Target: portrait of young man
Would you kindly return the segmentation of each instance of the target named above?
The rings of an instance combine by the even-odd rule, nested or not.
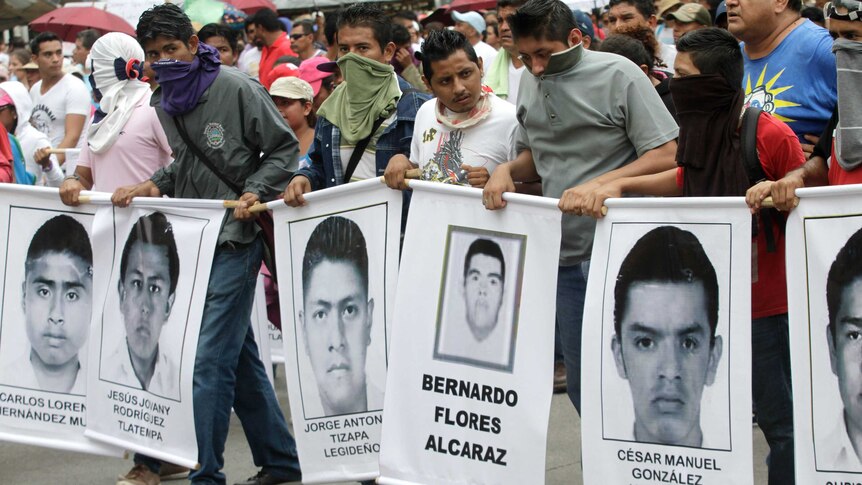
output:
[[[329,216],[315,227],[306,245],[302,262],[302,307],[298,314],[298,323],[302,329],[302,344],[313,374],[322,409],[314,409],[313,400],[302,398],[307,418],[360,413],[382,409],[383,391],[371,383],[384,381],[366,374],[366,363],[372,340],[372,327],[375,301],[369,294],[369,269],[366,239],[357,223],[343,216]]]
[[[69,215],[57,215],[39,227],[29,244],[24,265],[24,281],[22,285],[22,306],[28,344],[24,353],[3,370],[3,383],[12,386],[66,394],[85,395],[86,371],[83,367],[79,355],[88,337],[92,307],[93,259],[89,236],[83,225]]]
[[[827,434],[821,434],[815,429],[815,445],[818,469],[853,472],[862,472],[862,330],[862,256],[862,229],[853,234],[838,253],[830,268],[826,283],[826,296],[828,315],[826,333],[831,370],[837,379],[843,413],[833,418],[834,424],[829,428],[823,430]]]
[[[697,237],[690,232],[671,226],[662,226],[649,231],[638,240],[622,262],[614,288],[614,335],[610,343],[618,376],[627,381],[634,407],[634,421],[628,441],[700,448],[712,448],[701,427],[702,396],[705,387],[713,385],[723,348],[722,337],[717,334],[719,290],[715,269]]]
[[[166,354],[160,346],[160,338],[173,308],[179,272],[179,257],[171,224],[163,213],[154,212],[139,218],[130,231],[122,252],[118,285],[119,303],[124,329],[125,338],[107,358],[101,369],[101,377],[107,381],[147,391],[158,396],[175,400],[179,399],[179,369],[176,356]]]
[[[458,272],[457,278],[446,276],[447,284],[458,286],[444,291],[444,303],[440,311],[434,357],[438,360],[458,362],[474,366],[500,370],[511,371],[514,358],[513,352],[515,340],[514,316],[505,309],[512,308],[511,295],[515,292],[507,291],[507,280],[518,279],[518,264],[514,261],[508,261],[500,242],[489,236],[471,234],[472,240],[466,248],[463,259],[454,256],[446,271]]]

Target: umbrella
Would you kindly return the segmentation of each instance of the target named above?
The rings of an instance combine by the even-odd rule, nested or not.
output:
[[[262,9],[269,9],[275,11],[277,10],[275,4],[270,0],[230,0],[232,4],[239,9],[250,15]]]
[[[121,32],[132,36],[136,35],[133,27],[126,22],[123,18],[100,9],[92,7],[70,7],[66,6],[53,10],[35,19],[29,24],[32,29],[38,32],[48,31],[57,34],[63,41],[75,42],[77,33],[87,29],[96,29],[103,33],[112,32]]]

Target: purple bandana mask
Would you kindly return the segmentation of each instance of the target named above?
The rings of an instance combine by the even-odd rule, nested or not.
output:
[[[198,51],[194,58],[191,62],[180,61],[171,59],[163,59],[152,63],[152,67],[156,74],[157,80],[161,88],[161,106],[168,115],[173,116],[182,115],[194,109],[203,93],[208,89],[218,75],[221,63],[217,51],[212,47],[201,42],[198,46]]]

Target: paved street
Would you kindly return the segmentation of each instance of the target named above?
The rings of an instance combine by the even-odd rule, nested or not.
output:
[[[116,476],[131,467],[131,460],[98,457],[94,456],[7,443],[0,443],[0,485],[110,485],[115,483]],[[546,469],[546,483],[557,485],[582,484],[579,452],[580,448],[579,421],[573,407],[565,394],[557,394],[553,399],[549,430]],[[225,470],[229,484],[257,473],[251,461],[251,456],[238,420],[234,417],[227,445]],[[754,427],[755,473],[755,484],[766,484],[766,468],[764,464],[767,447],[760,430]],[[283,376],[283,369],[279,368],[276,388],[282,409],[289,416],[288,403]],[[185,481],[164,482],[180,485]]]

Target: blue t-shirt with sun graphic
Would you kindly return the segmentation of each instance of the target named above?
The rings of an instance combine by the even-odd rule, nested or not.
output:
[[[833,41],[828,31],[806,20],[797,27],[768,55],[759,59],[750,59],[745,52],[743,42],[744,72],[743,85],[746,95],[746,105],[759,107],[785,122],[799,138],[802,143],[811,144],[802,137],[807,133],[819,137],[828,122],[835,107],[837,98],[837,76],[835,56],[832,52]]]

